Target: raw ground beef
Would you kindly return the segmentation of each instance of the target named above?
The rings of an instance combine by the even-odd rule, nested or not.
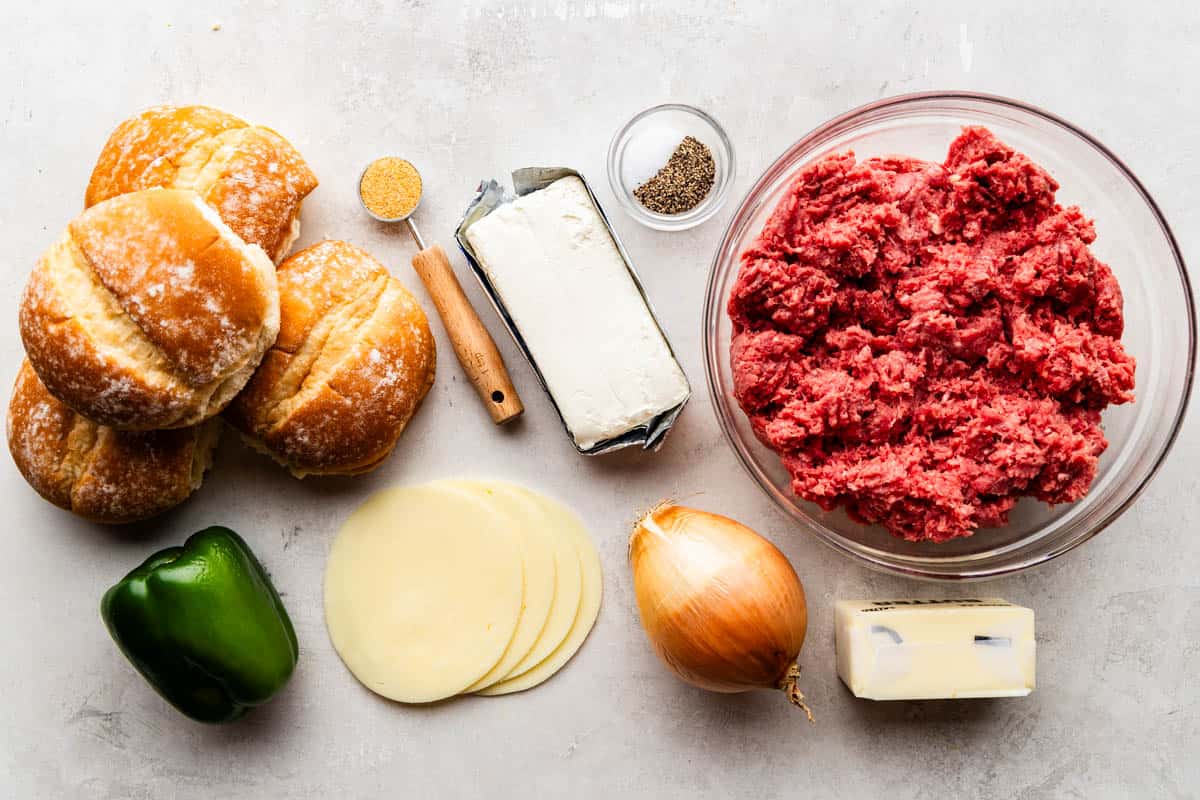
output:
[[[1054,201],[1058,184],[1044,169],[975,126],[954,139],[944,165],[898,156],[857,162],[852,153],[832,154],[800,172],[753,244],[745,251],[728,307],[734,329],[732,356],[736,396],[759,438],[781,456],[798,495],[829,509],[842,505],[857,520],[881,524],[904,539],[943,541],[1006,523],[1008,512],[1023,495],[1053,504],[1077,501],[1087,493],[1107,443],[1099,422],[1104,407],[1133,400],[1135,361],[1122,349],[1123,297],[1112,271],[1089,251],[1095,229],[1077,207],[1063,208]]]

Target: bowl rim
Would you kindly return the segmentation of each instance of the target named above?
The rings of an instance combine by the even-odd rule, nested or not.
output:
[[[1189,408],[1193,388],[1197,346],[1196,308],[1189,275],[1176,238],[1163,213],[1140,179],[1115,153],[1088,132],[1057,115],[1032,104],[999,95],[961,90],[935,90],[894,95],[857,106],[811,129],[776,157],[747,191],[726,226],[709,267],[701,325],[704,344],[704,367],[712,409],[724,436],[745,471],[776,506],[824,544],[862,564],[882,572],[931,581],[962,582],[997,578],[1040,566],[1076,548],[1105,530],[1132,506],[1159,471],[1176,442]],[[1145,476],[1121,503],[1082,534],[1044,552],[998,566],[966,569],[955,573],[933,571],[880,559],[846,545],[840,535],[830,536],[798,515],[798,510],[769,489],[746,449],[739,444],[716,373],[718,358],[716,336],[708,336],[710,317],[724,312],[724,305],[716,295],[718,272],[722,254],[730,247],[734,228],[748,201],[777,179],[788,163],[820,137],[865,115],[882,109],[938,100],[965,100],[1009,107],[1039,117],[1068,131],[1105,157],[1132,186],[1146,204],[1168,244],[1182,287],[1188,314],[1188,359],[1183,392],[1168,436]]]
[[[611,190],[625,212],[636,221],[650,229],[668,232],[689,230],[706,222],[718,213],[727,203],[736,175],[736,154],[732,141],[719,121],[701,108],[682,102],[667,102],[649,106],[636,113],[618,128],[610,140],[606,154],[606,170]],[[693,115],[711,127],[720,142],[728,163],[727,175],[714,190],[694,208],[677,215],[665,215],[650,211],[631,197],[616,168],[618,145],[635,125],[650,116],[665,111],[680,111]]]

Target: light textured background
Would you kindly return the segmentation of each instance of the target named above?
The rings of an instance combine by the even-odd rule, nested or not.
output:
[[[0,9],[0,228],[6,248],[1,274],[0,379],[9,384],[22,355],[14,321],[19,290],[36,257],[78,210],[91,163],[112,126],[132,112],[157,102],[206,102],[268,124],[291,137],[323,182],[305,207],[303,244],[327,235],[350,239],[379,255],[432,308],[409,267],[409,239],[368,222],[354,202],[357,170],[375,154],[406,153],[422,165],[429,191],[419,217],[426,236],[445,243],[478,178],[530,163],[567,163],[594,177],[698,392],[662,452],[585,460],[571,450],[533,376],[487,312],[528,408],[524,422],[503,432],[491,426],[464,380],[436,321],[441,363],[436,385],[394,457],[370,477],[298,483],[229,437],[202,492],[177,512],[132,531],[99,530],[41,502],[1,457],[5,576],[0,582],[1,796],[22,798],[323,797],[818,797],[1197,797],[1200,793],[1198,478],[1200,431],[1192,418],[1164,469],[1136,506],[1104,535],[1050,566],[980,588],[942,588],[871,574],[794,530],[746,477],[721,438],[704,391],[700,341],[701,298],[708,261],[735,202],[713,221],[686,234],[656,234],[623,217],[602,178],[605,148],[616,127],[637,109],[666,100],[693,101],[722,119],[738,149],[737,198],[777,153],[826,118],[883,95],[933,88],[970,88],[1021,97],[1078,123],[1123,156],[1161,204],[1191,261],[1200,263],[1196,77],[1200,70],[1200,24],[1192,3],[1002,3],[975,13],[969,3],[857,4],[544,0],[539,2],[255,3],[214,9],[197,2],[59,4],[39,1]],[[450,475],[496,475],[523,481],[568,501],[587,519],[601,549],[607,580],[604,609],[589,642],[565,671],[537,691],[500,699],[471,698],[429,708],[394,706],[367,693],[345,672],[325,637],[320,581],[329,541],[339,522],[374,488]],[[820,723],[811,728],[774,693],[720,697],[686,688],[656,664],[637,622],[623,549],[633,513],[663,496],[701,493],[693,502],[734,516],[774,537],[806,581],[812,613],[803,684]],[[147,554],[213,522],[240,529],[271,570],[295,621],[303,652],[297,674],[278,700],[234,727],[193,725],[168,708],[120,656],[97,617],[102,590]],[[831,603],[847,596],[968,594],[980,590],[1032,606],[1039,613],[1039,689],[1023,700],[874,704],[853,699],[835,678]]]

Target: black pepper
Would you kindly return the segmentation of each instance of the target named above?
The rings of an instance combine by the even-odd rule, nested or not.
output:
[[[684,213],[694,208],[709,194],[715,181],[716,165],[710,149],[694,137],[687,136],[677,146],[665,165],[650,179],[636,188],[633,193],[639,202],[650,211],[666,215],[674,215]]]

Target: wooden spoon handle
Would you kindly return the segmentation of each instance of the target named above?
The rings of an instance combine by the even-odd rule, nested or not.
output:
[[[435,244],[415,254],[412,260],[413,266],[432,298],[453,345],[458,360],[496,424],[504,424],[523,413],[523,405],[506,369],[504,362],[493,340],[464,293],[445,252],[439,245]]]

